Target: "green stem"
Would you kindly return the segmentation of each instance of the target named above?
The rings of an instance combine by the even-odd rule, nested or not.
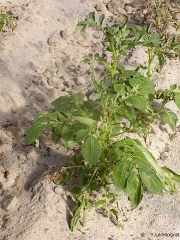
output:
[[[154,60],[155,56],[155,55],[152,49],[150,48],[148,48],[148,76],[151,80],[152,75],[153,77],[153,72],[151,68],[152,68],[152,64]]]
[[[168,101],[168,99],[164,99],[160,105],[160,106],[156,111],[157,113],[161,112],[161,111],[165,105]]]
[[[114,80],[115,80],[114,78],[116,73],[117,65],[117,59],[118,61],[117,56],[116,49],[115,49],[113,41],[113,37],[108,37],[108,38],[110,45],[110,46],[112,50],[113,56],[113,60],[111,70],[110,68],[111,81],[112,87],[114,84]]]

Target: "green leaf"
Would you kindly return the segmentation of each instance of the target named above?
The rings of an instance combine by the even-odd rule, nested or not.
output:
[[[71,192],[71,193],[76,195],[82,192],[83,190],[83,189],[79,187],[75,187],[69,191]]]
[[[46,122],[42,122],[38,121],[39,122],[35,122],[28,130],[26,134],[26,143],[27,145],[31,144],[38,139],[41,134],[43,131],[46,125]]]
[[[166,60],[163,54],[160,50],[156,49],[158,50],[156,50],[159,62],[160,69],[162,69],[166,61]]]
[[[143,78],[139,79],[130,79],[129,82],[132,87],[136,87],[138,93],[143,95],[154,94],[155,94],[154,84],[150,79],[146,78]]]
[[[134,155],[133,153],[133,162],[136,166],[137,164],[140,169],[140,171],[144,171],[146,170],[150,171],[154,172],[153,171],[148,162],[144,156],[142,152],[138,151],[137,152],[136,151]]]
[[[76,140],[77,142],[81,142],[88,134],[91,130],[92,129],[79,129],[81,130],[77,131],[76,136]]]
[[[170,169],[166,167],[162,167],[163,172],[168,173],[168,175],[172,177],[175,181],[180,182],[180,175],[179,175]]]
[[[134,208],[137,207],[141,200],[143,196],[143,190],[141,182],[139,176],[140,175],[133,171],[132,171],[129,176],[127,182],[127,186],[125,190],[128,194],[128,196],[131,202],[131,206]]]
[[[64,145],[65,148],[69,148],[72,149],[77,145],[77,142],[73,140],[68,140],[70,141],[67,141]]]
[[[102,27],[102,24],[105,18],[105,15],[103,13],[99,18],[99,23]]]
[[[143,112],[144,113],[145,113],[147,102],[145,98],[141,96],[132,96],[128,98],[127,101],[135,108]]]
[[[165,110],[162,116],[162,120],[164,124],[168,124],[172,130],[173,131],[177,130],[176,129],[176,124],[178,120],[178,119],[177,115],[168,109],[165,109]]]
[[[63,112],[65,112],[69,110],[71,110],[76,107],[74,99],[73,100],[72,96],[61,96],[51,103],[53,107],[54,106],[58,111]]]
[[[155,47],[159,47],[160,41],[160,35],[157,33],[152,34],[149,38],[149,42],[153,44]]]
[[[74,120],[75,119],[80,122],[85,124],[92,128],[95,123],[95,121],[94,120],[87,117],[81,116],[74,116]]]
[[[179,109],[180,109],[180,92],[175,92],[174,95],[175,93],[174,99],[176,104]]]
[[[160,167],[157,165],[157,161],[156,160],[150,152],[143,146],[139,140],[135,139],[125,138],[127,139],[122,140],[121,142],[128,145],[133,147],[134,151],[136,152],[138,151],[141,155],[148,163],[158,175],[162,175],[162,171]]]
[[[82,225],[84,228],[87,222],[88,216],[88,210],[86,209],[84,209],[83,214],[83,218]]]
[[[94,101],[90,99],[90,100],[83,102],[83,110],[86,114],[88,116],[92,119],[98,121],[100,120],[100,115],[101,111],[100,109],[100,105],[99,103]]]
[[[88,15],[89,19],[90,19],[94,21],[95,21],[95,12],[90,12]]]
[[[61,123],[57,123],[53,125],[55,126],[52,127],[52,139],[55,144],[57,144],[59,141],[61,137],[61,128],[62,124]]]
[[[73,216],[70,223],[70,230],[73,231],[74,231],[77,226],[78,226],[81,216],[81,206],[77,205],[73,212]]]
[[[114,84],[114,88],[116,92],[120,94],[120,96],[123,96],[127,93],[126,86],[125,84]]]
[[[95,208],[97,208],[105,206],[107,204],[106,200],[100,200],[95,203]]]
[[[135,36],[135,40],[138,41],[142,38],[143,34],[144,36],[146,32],[146,29],[144,28],[142,29],[138,29],[138,31],[137,31]]]
[[[122,160],[118,162],[117,163],[113,168],[113,181],[115,186],[118,190],[122,190],[125,189],[127,180],[129,176],[131,169],[131,167],[130,162],[129,162],[126,160]]]
[[[98,139],[91,135],[91,136],[88,137],[82,147],[82,148],[81,152],[84,159],[91,165],[93,165],[97,163],[101,156],[102,150],[102,148],[100,144]]]
[[[61,112],[72,111],[81,105],[82,105],[84,96],[82,95],[84,94],[80,94],[72,93],[70,92],[68,96],[61,96],[51,103],[57,110]]]
[[[153,194],[162,195],[162,192],[163,188],[161,180],[158,178],[156,174],[148,171],[142,172],[140,170],[140,176],[143,182],[149,191],[153,193]]]
[[[166,176],[165,179],[165,184],[167,185],[168,189],[167,190],[172,194],[177,194],[178,193],[178,189],[176,188],[176,184],[174,179],[168,176]]]
[[[125,103],[121,103],[121,104],[118,109],[118,112],[123,115],[132,122],[134,122],[136,120],[136,116],[134,108],[126,105]]]
[[[70,138],[71,140],[73,136],[75,131],[74,126],[70,125],[67,125],[63,126],[61,134],[62,138],[66,141],[70,140]]]

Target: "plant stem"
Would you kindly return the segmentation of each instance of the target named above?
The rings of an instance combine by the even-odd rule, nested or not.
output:
[[[114,84],[114,80],[115,80],[114,78],[116,73],[117,65],[117,55],[116,50],[114,46],[113,39],[113,37],[108,37],[108,38],[110,45],[110,46],[112,50],[113,55],[113,59],[112,66],[110,70],[111,78],[111,83],[113,87]]]
[[[155,56],[154,52],[153,51],[149,46],[148,49],[148,68],[147,66],[148,70],[148,73],[147,74],[150,79],[152,78],[153,72],[152,74],[152,70],[151,67],[152,69],[152,64],[154,60]]]

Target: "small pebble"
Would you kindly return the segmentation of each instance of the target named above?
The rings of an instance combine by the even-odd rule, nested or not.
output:
[[[109,12],[110,12],[116,15],[118,14],[118,8],[119,8],[118,4],[114,1],[113,1],[109,3],[107,7]]]
[[[53,35],[49,37],[48,42],[47,40],[48,45],[52,47],[52,46],[55,47],[57,46],[57,39],[58,41],[57,37],[57,35],[56,37],[53,33]]]
[[[126,6],[126,11],[129,15],[130,14],[133,12],[133,8],[130,6]]]
[[[81,40],[79,40],[78,43],[81,47],[89,47],[90,46],[89,42],[85,39]]]
[[[106,8],[104,4],[102,3],[98,3],[95,7],[96,10],[98,11],[102,11],[106,10]]]
[[[86,83],[86,82],[85,78],[80,76],[79,78],[78,76],[77,83],[77,84],[81,85],[85,85]]]
[[[57,77],[52,77],[50,78],[49,78],[47,82],[48,82],[49,86],[53,87],[57,89],[62,89],[64,87],[63,84],[62,79],[56,78]]]
[[[55,186],[54,189],[53,189],[56,194],[62,194],[62,188],[59,186]]]
[[[66,30],[64,30],[60,32],[60,36],[65,40],[67,40],[68,36],[68,31]]]
[[[175,14],[175,18],[176,20],[180,20],[180,12]]]

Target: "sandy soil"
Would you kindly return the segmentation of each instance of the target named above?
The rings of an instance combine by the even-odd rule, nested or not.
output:
[[[86,41],[73,32],[77,22],[85,18],[90,11],[96,11],[98,15],[104,13],[107,17],[121,20],[121,12],[129,15],[132,21],[136,21],[138,17],[143,17],[143,1],[114,1],[106,0],[102,1],[94,0],[53,0],[49,1],[45,0],[38,1],[34,0],[12,0],[11,3],[5,0],[0,0],[0,8],[7,7],[13,14],[17,14],[19,19],[16,28],[0,35],[0,229],[0,240],[88,240],[95,240],[158,239],[178,239],[178,236],[166,236],[162,234],[179,234],[180,239],[180,194],[173,196],[164,193],[163,197],[155,196],[147,192],[143,200],[137,209],[132,210],[126,196],[122,194],[120,201],[123,207],[121,217],[124,227],[124,231],[113,225],[110,220],[103,217],[94,211],[90,212],[88,223],[84,230],[71,233],[68,227],[70,212],[74,206],[67,189],[56,185],[45,177],[50,172],[56,171],[67,162],[71,152],[58,145],[52,145],[47,132],[43,134],[40,140],[40,148],[36,149],[32,146],[25,146],[25,133],[37,112],[50,106],[50,102],[59,96],[65,94],[65,90],[82,91],[90,84],[90,76],[88,67],[82,63],[83,57],[91,51],[98,51],[101,47],[99,40],[100,36],[89,32]],[[160,129],[155,126],[155,133],[152,137],[152,142],[150,149],[159,160],[159,164],[168,166],[180,173],[180,138],[179,131],[173,138],[170,130]],[[180,84],[180,63],[176,61],[168,62],[159,76],[160,80],[156,86],[163,88],[174,83]],[[124,61],[126,65],[132,68],[145,61],[145,54],[142,48],[136,50],[132,56]],[[180,117],[180,113],[174,104],[170,105]]]

